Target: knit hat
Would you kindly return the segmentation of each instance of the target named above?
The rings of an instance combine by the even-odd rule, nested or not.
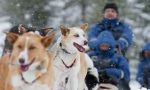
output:
[[[114,3],[108,3],[104,6],[103,11],[104,11],[109,8],[114,9],[118,14],[118,8],[116,4]]]

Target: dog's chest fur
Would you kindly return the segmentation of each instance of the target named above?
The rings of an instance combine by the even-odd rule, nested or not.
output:
[[[56,55],[55,59],[54,60],[54,64],[55,68],[60,68],[60,71],[69,72],[67,71],[72,71],[72,69],[77,68],[75,69],[79,69],[80,65],[80,57],[79,59],[80,55],[76,53],[74,54],[68,54],[64,52],[61,50],[60,49]],[[68,68],[64,65],[71,66],[72,64],[72,67]]]
[[[15,89],[16,90],[50,90],[47,84],[43,84],[39,83],[39,81],[38,80],[34,82],[32,81],[36,80],[37,77],[32,73],[26,72],[28,73],[23,73],[21,77],[21,74],[16,74],[12,76],[11,81],[12,84]],[[23,75],[24,81],[22,78]],[[26,81],[29,83],[24,82]]]
[[[78,54],[67,54],[61,50],[59,51],[58,52],[54,60],[54,64],[55,74],[56,79],[57,78],[56,82],[57,81],[60,83],[58,84],[63,83],[64,83],[66,78],[74,78],[71,76],[75,76],[78,75],[78,74],[80,70],[80,57],[79,59],[80,55]],[[69,68],[65,68],[67,67],[63,64],[62,59],[67,66],[68,66],[72,65],[73,66]],[[75,64],[74,62],[75,59]]]
[[[14,77],[13,75],[11,82],[12,80],[12,85],[14,86],[15,90],[50,90],[48,86],[45,84],[41,84],[37,82],[29,84],[26,84],[22,79],[20,75],[15,75]]]

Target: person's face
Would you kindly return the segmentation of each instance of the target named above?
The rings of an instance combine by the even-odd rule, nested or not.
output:
[[[99,46],[100,50],[105,51],[106,51],[111,47],[109,45],[104,43],[105,44],[102,44]]]
[[[146,57],[150,57],[150,51],[144,51],[144,56]]]
[[[104,13],[104,18],[113,19],[117,18],[118,16],[117,12],[113,9],[109,8],[105,10]]]

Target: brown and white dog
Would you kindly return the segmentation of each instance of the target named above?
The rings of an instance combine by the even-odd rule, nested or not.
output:
[[[10,58],[11,63],[10,61],[8,76],[4,90],[52,90],[53,82],[54,84],[53,75],[53,63],[52,65],[53,59],[53,55],[48,53],[47,50],[48,45],[51,43],[54,37],[54,33],[52,33],[48,36],[43,37],[39,35],[32,33],[29,32],[19,36],[18,34],[11,33],[7,33],[7,37],[6,37],[11,44],[13,45],[13,49]]]
[[[61,36],[56,43],[56,46],[53,47],[52,52],[56,51],[55,54],[54,65],[55,75],[55,79],[54,90],[82,90],[87,89],[85,83],[85,79],[87,72],[88,68],[94,68],[91,59],[84,53],[87,47],[88,47],[87,42],[86,36],[84,31],[86,31],[88,26],[88,24],[84,24],[79,27],[74,27],[68,28],[64,26],[60,26],[61,34]],[[96,68],[95,71],[96,73]]]

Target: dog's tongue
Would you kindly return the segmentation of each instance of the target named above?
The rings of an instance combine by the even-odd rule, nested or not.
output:
[[[84,48],[78,44],[76,43],[74,43],[74,45],[80,52],[84,52],[85,50],[85,48]]]
[[[21,71],[23,71],[24,72],[28,70],[29,66],[30,65],[21,65],[20,67]]]

